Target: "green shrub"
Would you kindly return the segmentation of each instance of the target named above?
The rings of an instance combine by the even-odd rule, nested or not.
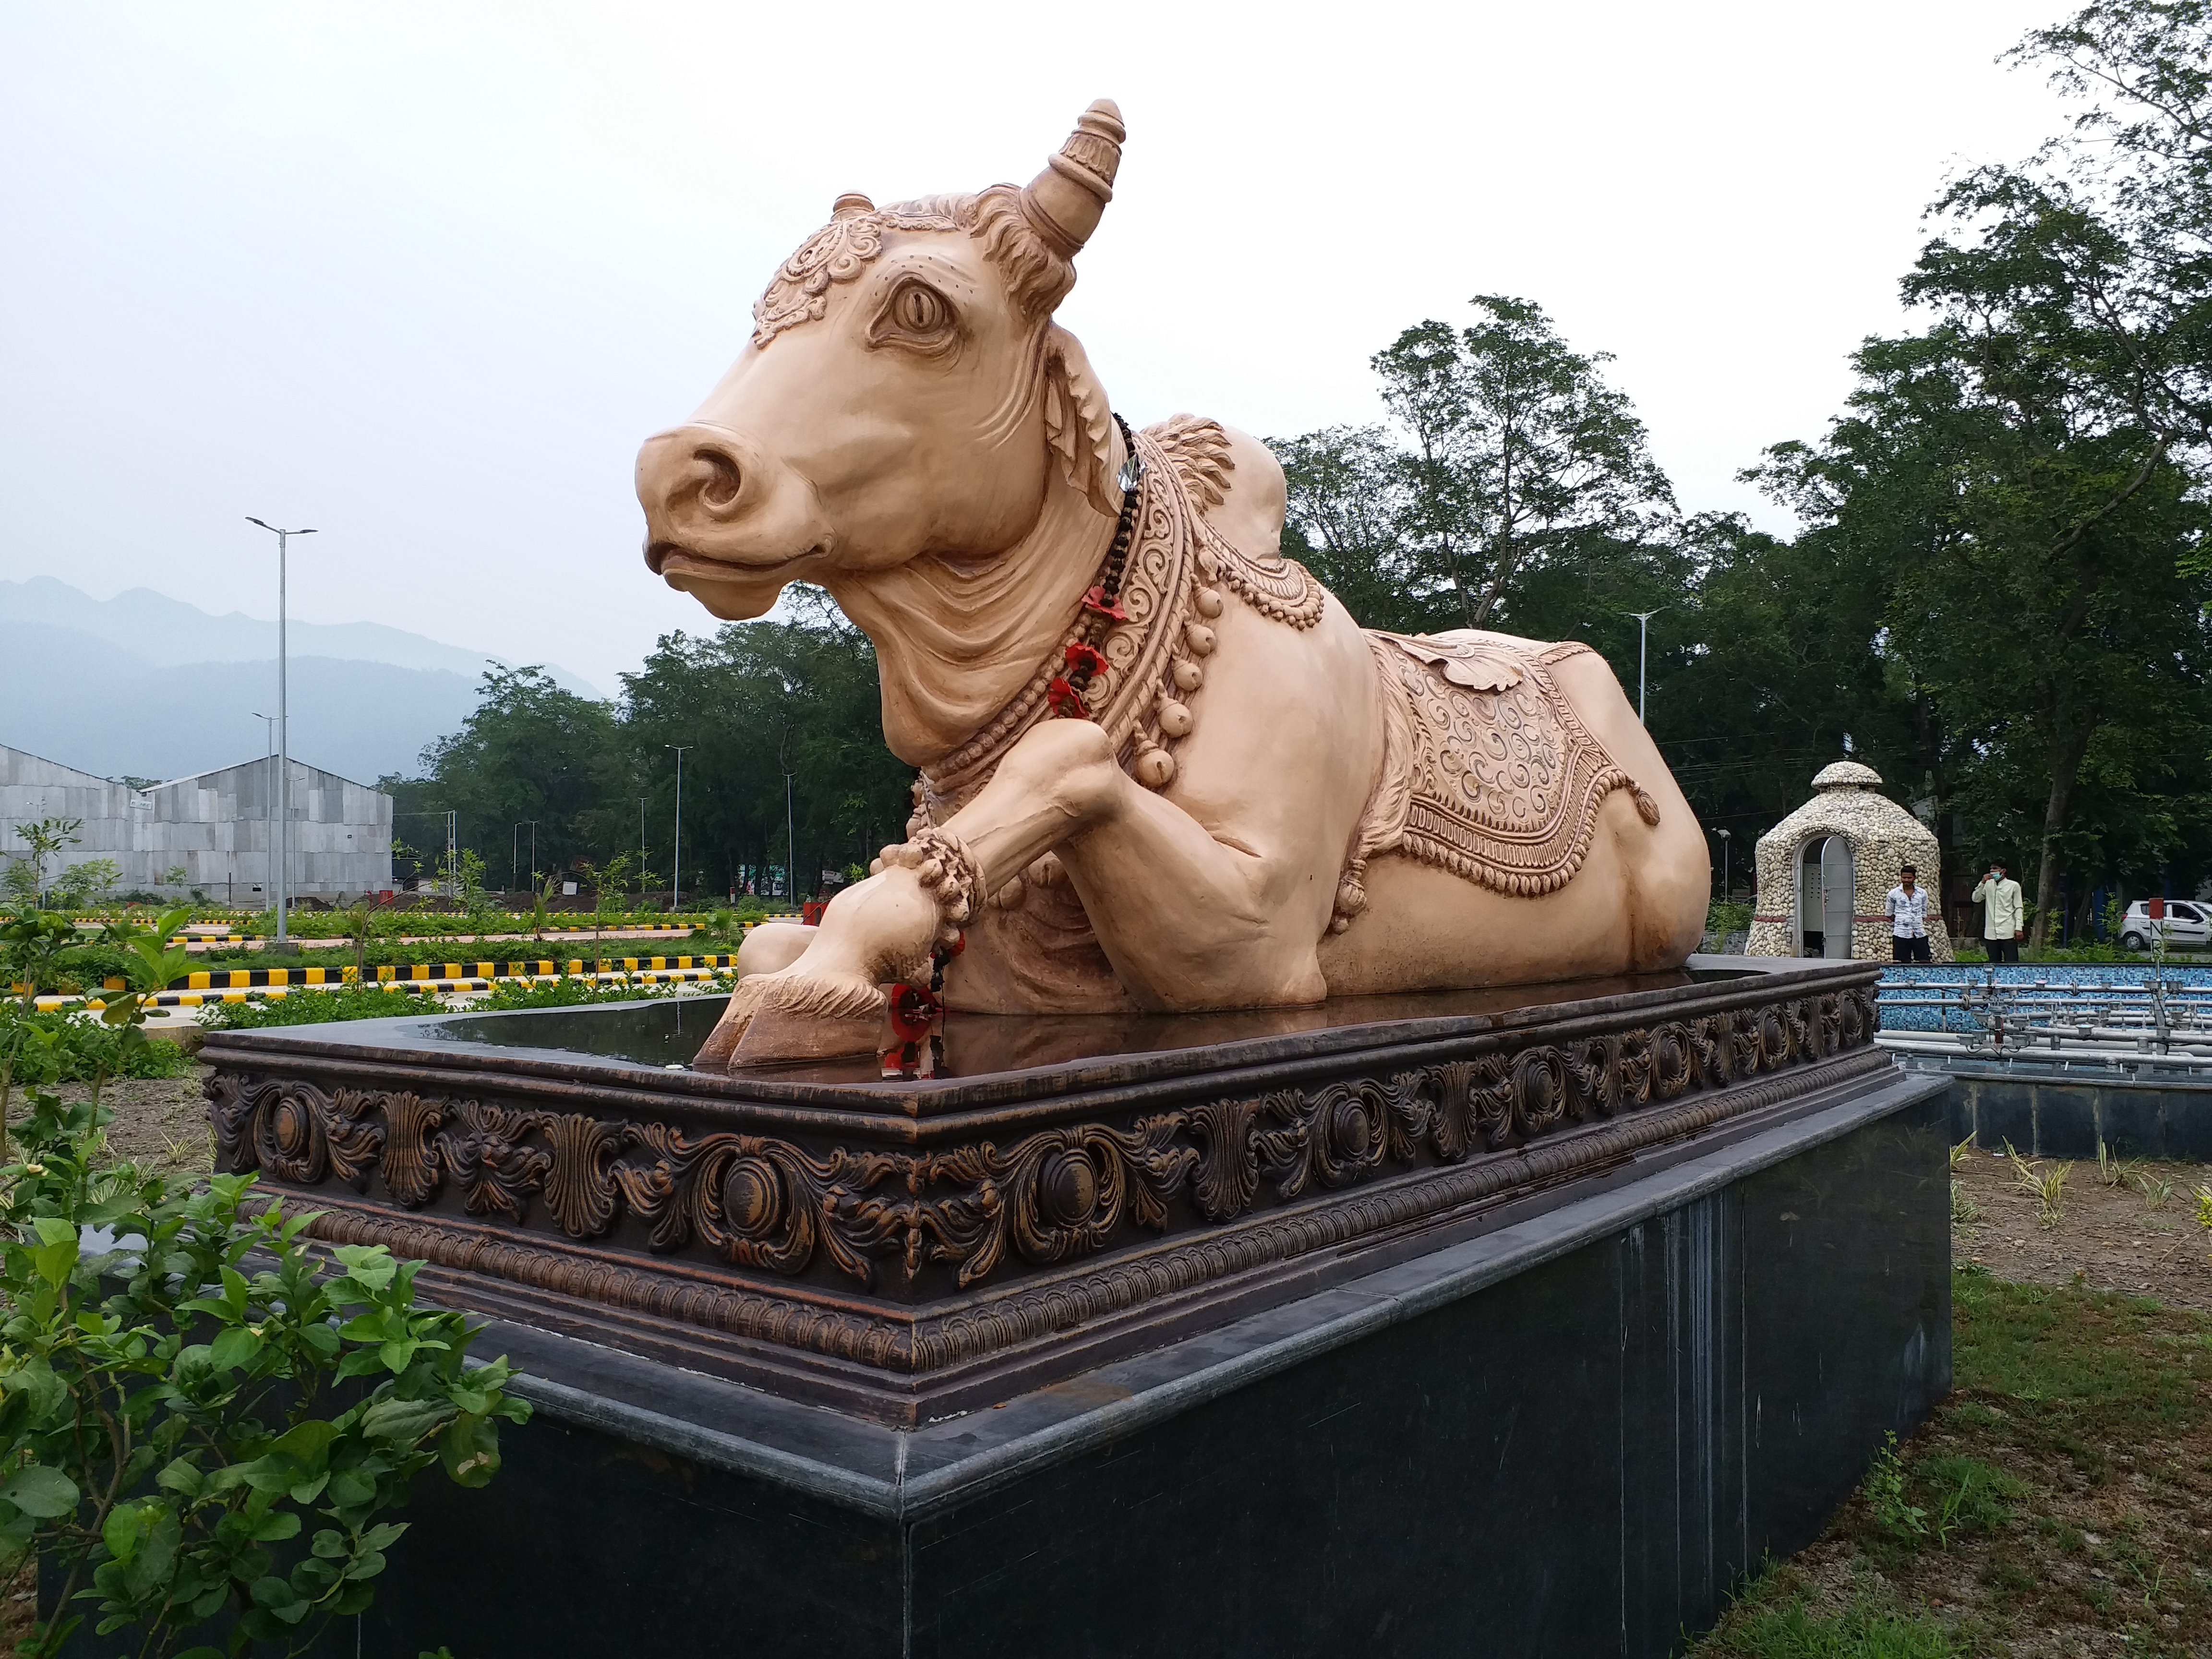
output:
[[[186,1073],[195,1062],[177,1043],[164,1042],[126,1042],[119,1030],[86,1013],[56,1011],[45,1012],[26,1012],[18,1000],[0,1003],[0,1066],[13,1055],[15,1081],[25,1085],[95,1081],[98,1077],[143,1078],[173,1077]]]
[[[674,995],[681,987],[674,982],[618,981],[602,984],[564,975],[556,980],[544,981],[501,981],[470,1006],[473,1010],[503,1011],[578,1006]]]
[[[216,1175],[204,1189],[176,1191],[128,1164],[105,1165],[105,1127],[113,1115],[96,1100],[65,1109],[52,1094],[33,1093],[29,1117],[15,1131],[21,1158],[0,1171],[0,1294],[8,1310],[0,1380],[0,1571],[35,1558],[57,1609],[15,1651],[51,1659],[88,1615],[102,1638],[127,1629],[129,1650],[155,1653],[224,1613],[236,1620],[229,1651],[303,1651],[333,1618],[360,1614],[405,1525],[380,1518],[403,1503],[416,1474],[440,1462],[457,1485],[483,1486],[499,1468],[498,1422],[527,1420],[529,1406],[506,1395],[506,1362],[467,1368],[471,1332],[461,1316],[415,1306],[415,1263],[395,1261],[382,1247],[338,1246],[328,1264],[301,1244],[308,1218],[250,1211],[251,1176]],[[200,1645],[184,1659],[220,1659],[216,1649]]]
[[[200,1025],[213,1030],[246,1030],[407,1016],[442,1011],[442,1006],[431,998],[373,985],[292,991],[284,997],[251,1001],[204,1004],[198,1016]]]
[[[1753,908],[1747,903],[1717,900],[1709,906],[1706,930],[1723,934],[1748,931],[1752,925]]]

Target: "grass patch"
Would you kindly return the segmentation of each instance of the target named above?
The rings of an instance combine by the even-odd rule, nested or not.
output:
[[[1693,1653],[1752,1659],[1913,1659],[2020,1651],[2202,1655],[2212,1645],[2212,1317],[2135,1297],[2014,1283],[1967,1269],[1953,1276],[1954,1393],[1913,1439],[1876,1452],[1865,1485],[1812,1547],[1753,1582]]]
[[[1698,1650],[1700,1653],[1732,1659],[1955,1659],[1963,1653],[1942,1623],[1931,1617],[1906,1615],[1880,1605],[1875,1593],[1861,1591],[1838,1611],[1817,1611],[1811,1586],[1787,1568],[1771,1574],[1739,1601],[1720,1630]]]
[[[2144,1298],[2050,1288],[1960,1274],[1954,1284],[1955,1406],[1974,1401],[2002,1412],[2015,1444],[2028,1452],[2064,1452],[2092,1476],[2109,1466],[2112,1449],[2172,1437],[2204,1421],[2206,1382],[2212,1376],[2209,1322]]]

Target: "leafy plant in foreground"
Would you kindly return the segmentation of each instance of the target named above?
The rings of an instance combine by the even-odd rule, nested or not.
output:
[[[250,1211],[252,1177],[219,1175],[203,1190],[178,1189],[127,1164],[106,1164],[102,1079],[80,1105],[34,1091],[0,1185],[0,1571],[40,1559],[58,1583],[53,1612],[17,1650],[27,1659],[55,1656],[94,1603],[101,1636],[129,1629],[134,1654],[165,1656],[202,1621],[230,1614],[228,1649],[193,1646],[181,1659],[304,1651],[331,1618],[360,1613],[404,1525],[380,1519],[434,1462],[462,1486],[483,1486],[499,1468],[497,1422],[526,1420],[528,1405],[505,1395],[506,1362],[466,1366],[471,1333],[461,1316],[414,1306],[416,1263],[398,1261],[380,1247],[338,1247],[326,1261],[302,1243],[311,1216]],[[143,995],[112,995],[101,1016],[129,1043],[143,1042]],[[130,940],[155,984],[172,966],[164,927]],[[0,1134],[5,1134],[15,1062],[25,1036],[0,1056]]]
[[[2031,1162],[2008,1146],[2008,1157],[2015,1171],[2018,1184],[2034,1195],[2038,1200],[2039,1224],[2046,1228],[2055,1226],[2062,1218],[2064,1186],[2072,1165],[2058,1161],[2047,1169],[2040,1161]]]
[[[1906,1473],[1899,1455],[1897,1437],[1893,1431],[1886,1433],[1884,1445],[1876,1452],[1863,1487],[1869,1510],[1876,1522],[1893,1536],[1909,1540],[1927,1534],[1927,1510],[1909,1502],[1906,1496]]]

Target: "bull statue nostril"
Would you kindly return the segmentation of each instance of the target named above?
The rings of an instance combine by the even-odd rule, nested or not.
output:
[[[742,477],[737,464],[725,454],[711,449],[700,449],[695,456],[707,474],[701,489],[701,500],[712,509],[726,509],[736,502],[741,489]]]

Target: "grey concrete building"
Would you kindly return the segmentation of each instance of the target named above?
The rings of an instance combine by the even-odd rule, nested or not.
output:
[[[19,826],[53,817],[81,820],[76,842],[47,866],[48,879],[70,864],[111,859],[123,872],[115,887],[181,898],[196,888],[210,900],[252,908],[268,903],[273,868],[275,761],[263,758],[162,783],[142,791],[0,744],[0,857],[28,851]],[[290,763],[289,855],[291,892],[296,896],[346,897],[392,889],[392,797],[295,759]],[[182,881],[165,878],[181,867]]]

